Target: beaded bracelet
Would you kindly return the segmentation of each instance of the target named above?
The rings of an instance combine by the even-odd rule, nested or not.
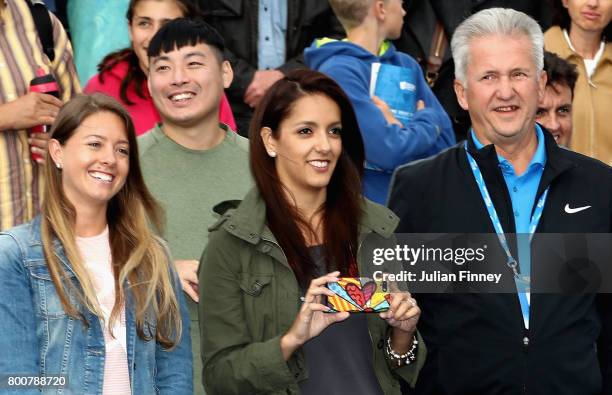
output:
[[[416,350],[418,345],[418,341],[415,336],[413,336],[412,345],[410,349],[404,354],[399,354],[392,349],[391,343],[391,339],[390,335],[387,339],[387,343],[386,352],[390,358],[392,362],[396,363],[398,367],[403,365],[407,365],[415,361],[416,357]]]

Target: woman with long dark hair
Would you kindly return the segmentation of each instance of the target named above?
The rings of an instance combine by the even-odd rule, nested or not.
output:
[[[148,64],[147,48],[151,39],[163,24],[173,19],[188,16],[193,18],[199,15],[199,9],[195,0],[130,0],[127,13],[128,30],[131,42],[131,47],[111,53],[104,58],[98,67],[99,73],[91,78],[84,89],[85,93],[101,92],[113,97],[125,106],[133,118],[137,135],[143,134],[153,128],[161,119],[155,107],[147,86]],[[220,121],[236,132],[236,125],[231,108],[224,94],[219,111]]]
[[[612,45],[609,41],[612,37],[612,1],[608,0],[597,1],[585,0],[553,0],[553,25],[545,34],[545,49],[556,54],[560,57],[577,66],[578,76],[574,90],[572,112],[572,120],[573,130],[570,148],[576,151],[600,160],[612,166],[612,125],[609,121],[608,110],[612,105]]]
[[[236,208],[232,202],[225,202],[216,208],[221,211],[230,208],[213,228],[200,265],[200,315],[205,386],[208,394],[285,393],[317,394],[321,393],[384,394],[401,393],[395,374],[413,383],[425,354],[415,330],[420,311],[408,292],[392,293],[389,312],[377,314],[332,313],[323,303],[323,297],[333,295],[325,285],[338,281],[339,277],[368,277],[368,263],[359,257],[360,245],[367,236],[383,241],[391,241],[397,220],[390,211],[363,198],[361,194],[361,178],[363,173],[364,149],[354,112],[347,97],[334,81],[316,71],[302,70],[290,73],[271,87],[256,110],[250,129],[250,163],[256,186]]]
[[[39,385],[44,390],[63,388],[67,393],[80,394],[189,394],[193,392],[191,347],[188,315],[178,279],[164,243],[150,231],[150,224],[158,225],[162,222],[158,206],[146,188],[141,174],[134,127],[128,113],[120,104],[105,95],[77,96],[62,107],[52,128],[44,172],[46,181],[41,215],[31,222],[0,234],[0,343],[0,372],[38,378],[30,393],[39,393]],[[3,390],[17,388],[24,382],[14,382]]]

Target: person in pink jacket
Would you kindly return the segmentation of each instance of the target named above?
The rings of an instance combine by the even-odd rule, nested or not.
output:
[[[148,62],[147,51],[150,40],[162,25],[175,18],[198,15],[197,4],[189,0],[131,0],[127,10],[128,30],[132,46],[128,48],[107,55],[98,66],[99,73],[91,78],[84,89],[85,93],[102,92],[114,98],[124,105],[129,112],[134,122],[137,135],[141,135],[153,128],[161,119],[154,105],[147,87]],[[224,93],[222,98],[219,113],[220,122],[227,124],[232,130],[236,130],[236,123],[229,103]]]

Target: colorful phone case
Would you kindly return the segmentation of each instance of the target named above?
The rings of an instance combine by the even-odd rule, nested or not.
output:
[[[370,313],[386,312],[389,308],[389,301],[390,295],[388,291],[386,281],[376,282],[369,278],[346,278],[340,278],[337,283],[328,283],[327,286],[336,295],[327,297],[327,304],[330,308],[329,313],[340,312],[347,311],[353,313],[359,312]]]

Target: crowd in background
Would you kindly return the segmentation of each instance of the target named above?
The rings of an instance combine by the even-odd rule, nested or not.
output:
[[[430,81],[431,89],[450,117],[457,141],[464,139],[470,126],[468,115],[458,104],[452,86],[454,78],[454,63],[447,45],[457,25],[468,16],[480,10],[493,7],[508,7],[524,12],[533,17],[547,34],[546,48],[574,64],[579,75],[576,101],[582,103],[573,116],[587,132],[573,140],[571,148],[610,164],[612,160],[606,139],[597,138],[608,134],[603,131],[607,126],[598,118],[603,112],[589,114],[585,109],[592,109],[595,103],[609,103],[610,95],[605,77],[609,51],[607,44],[600,48],[600,43],[606,43],[609,36],[609,25],[596,34],[587,26],[581,27],[579,20],[573,34],[583,34],[592,38],[588,40],[575,38],[576,42],[591,41],[588,51],[576,48],[560,42],[562,29],[570,33],[570,9],[565,8],[562,1],[547,0],[529,1],[494,1],[460,2],[407,0],[402,3],[405,13],[401,36],[393,42],[397,49],[412,56],[420,65],[425,76],[436,76]],[[248,127],[253,101],[244,96],[257,71],[286,71],[303,64],[300,57],[303,50],[310,45],[314,38],[343,36],[342,28],[324,0],[304,7],[300,2],[287,2],[288,13],[280,15],[291,18],[277,32],[281,45],[269,45],[279,51],[273,63],[260,64],[258,47],[267,43],[266,39],[258,36],[258,25],[266,23],[275,23],[274,19],[262,20],[257,11],[257,2],[246,2],[235,5],[231,2],[193,0],[188,14],[197,13],[204,16],[222,34],[228,45],[227,55],[236,72],[236,78],[226,92],[238,126],[237,131],[244,136],[248,136]],[[48,7],[56,13],[68,31],[74,47],[74,60],[81,83],[84,87],[97,72],[104,57],[131,44],[125,19],[129,0],[110,2],[91,0],[78,1],[62,0],[47,0]],[[435,40],[444,42],[441,53],[432,55],[436,45]],[[588,59],[599,66],[588,68]],[[268,2],[271,11],[276,2]],[[442,37],[436,33],[441,27]],[[261,87],[270,86],[268,81]],[[200,6],[196,12],[194,6]]]

